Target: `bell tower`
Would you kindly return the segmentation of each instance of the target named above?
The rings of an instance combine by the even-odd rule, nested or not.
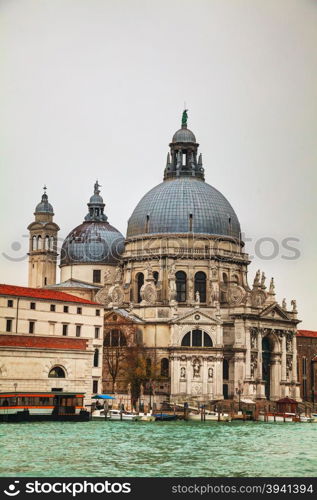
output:
[[[57,235],[60,228],[53,220],[54,213],[52,205],[48,201],[48,197],[46,193],[46,186],[44,186],[44,192],[41,199],[41,202],[37,205],[34,213],[35,219],[28,227],[29,233],[29,262],[28,287],[39,288],[49,285],[56,284],[57,250]]]

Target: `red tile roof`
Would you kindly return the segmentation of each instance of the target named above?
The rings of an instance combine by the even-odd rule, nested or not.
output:
[[[88,341],[87,339],[51,337],[47,337],[37,336],[33,337],[29,335],[8,335],[4,334],[0,336],[0,347],[12,347],[44,349],[51,349],[74,350],[87,350],[88,345]]]
[[[297,336],[302,337],[312,337],[317,338],[317,331],[305,330],[298,330],[297,335]]]
[[[25,297],[37,299],[56,301],[69,302],[84,303],[82,304],[100,305],[100,304],[63,292],[40,288],[36,288],[24,287],[2,284],[0,284],[0,295],[10,296]]]

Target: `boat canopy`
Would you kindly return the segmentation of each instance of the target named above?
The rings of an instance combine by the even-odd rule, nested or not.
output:
[[[104,394],[100,394],[102,395],[96,395],[92,396],[92,399],[101,399],[106,400],[111,399],[115,399],[115,397]]]

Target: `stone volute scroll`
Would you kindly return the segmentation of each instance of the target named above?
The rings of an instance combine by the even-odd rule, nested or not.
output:
[[[114,284],[108,288],[108,303],[109,307],[117,307],[121,306],[124,302],[125,292],[124,294],[124,289],[122,285],[123,273],[121,266],[117,266],[115,269],[113,276],[113,280]]]
[[[107,306],[111,301],[111,297],[109,295],[109,291],[111,287],[112,285],[113,287],[113,271],[110,269],[106,269],[104,273],[104,286],[97,293],[95,297],[95,300],[100,303]]]
[[[152,266],[150,262],[148,262],[145,269],[146,273],[146,280],[144,284],[142,286],[140,292],[141,297],[142,301],[141,300],[141,305],[154,305],[157,301],[157,289],[155,285],[153,271]]]
[[[157,291],[155,286],[154,283],[148,282],[146,282],[141,288],[140,293],[142,300],[141,305],[153,305],[156,303],[157,299]]]

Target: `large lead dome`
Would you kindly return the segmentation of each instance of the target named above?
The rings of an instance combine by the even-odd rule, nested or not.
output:
[[[183,112],[182,129],[175,134],[170,145],[171,151],[168,155],[163,182],[152,189],[143,197],[134,210],[128,222],[127,238],[150,234],[160,234],[173,233],[177,234],[190,233],[203,234],[240,238],[240,225],[237,217],[232,207],[226,198],[216,189],[204,181],[204,172],[201,155],[197,158],[198,145],[193,133],[187,129],[187,113]]]
[[[137,205],[128,222],[127,238],[146,234],[169,233],[199,233],[213,235],[221,235],[239,238],[240,228],[238,219],[230,204],[222,194],[213,187],[201,180],[183,177],[178,179],[165,181],[155,187],[146,194]]]

